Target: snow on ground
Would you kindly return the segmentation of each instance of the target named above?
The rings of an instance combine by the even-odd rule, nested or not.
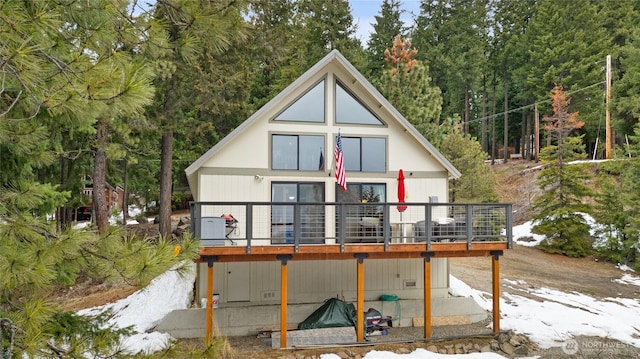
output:
[[[612,298],[597,299],[577,292],[564,292],[547,288],[525,289],[524,281],[504,278],[506,285],[518,285],[518,291],[526,290],[527,297],[504,292],[501,298],[501,328],[525,335],[541,348],[560,347],[573,337],[585,335],[614,339],[625,344],[640,348],[640,299]],[[80,314],[94,314],[111,308],[114,313],[110,323],[120,328],[133,325],[137,333],[122,340],[122,346],[129,353],[151,353],[166,348],[171,339],[167,334],[146,331],[151,330],[169,312],[176,309],[184,309],[189,306],[195,274],[191,271],[185,275],[171,270],[151,281],[150,285],[126,298],[103,306],[81,311]],[[483,308],[489,312],[492,308],[491,294],[472,288],[451,275],[450,280],[450,294],[456,296],[471,297]],[[399,354],[383,351],[371,351],[362,359],[443,359],[451,356],[418,349],[410,354]],[[625,284],[640,286],[640,278],[626,266],[620,266],[621,278],[615,280]],[[504,357],[495,353],[475,353],[455,356],[464,359],[495,359]],[[514,228],[514,239],[530,236],[530,222]],[[322,354],[321,359],[339,359],[335,353]]]
[[[190,266],[191,270],[184,271],[170,270],[154,279],[147,287],[137,291],[128,297],[109,304],[80,311],[77,313],[83,315],[94,315],[111,309],[113,314],[108,323],[118,328],[132,326],[136,333],[131,337],[123,338],[121,344],[126,352],[133,354],[140,352],[149,353],[167,348],[172,338],[166,333],[153,332],[147,333],[147,331],[154,328],[164,316],[174,310],[188,308],[192,299],[192,291],[195,278],[194,268]]]

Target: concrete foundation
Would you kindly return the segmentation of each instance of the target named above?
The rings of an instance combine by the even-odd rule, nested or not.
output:
[[[256,335],[267,328],[275,329],[280,327],[280,305],[250,305],[246,303],[226,304],[214,309],[214,333],[226,336],[239,336]],[[488,315],[472,298],[460,297],[432,298],[432,325],[466,324],[485,320]],[[165,332],[176,338],[201,338],[205,336],[206,328],[206,309],[202,308],[175,310],[169,314],[156,326],[155,331]],[[414,319],[424,317],[424,305],[422,300],[414,299],[404,300],[400,299],[397,306],[394,302],[365,301],[365,311],[370,307],[382,312],[383,316],[391,316],[394,327],[421,325],[418,319],[414,324]],[[289,327],[295,327],[323,304],[321,303],[310,303],[308,304],[288,304],[287,309]]]

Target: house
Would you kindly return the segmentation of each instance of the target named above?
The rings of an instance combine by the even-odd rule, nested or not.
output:
[[[73,217],[75,221],[86,221],[91,220],[93,211],[93,185],[89,177],[85,175],[84,186],[82,190],[82,196],[85,200],[85,206],[79,207],[74,210]],[[106,199],[109,210],[122,210],[123,206],[124,192],[124,188],[118,185],[114,187],[110,184],[106,183],[105,193],[104,195]]]
[[[339,297],[348,302],[358,302],[359,321],[364,308],[377,308],[393,318],[393,326],[411,326],[414,318],[425,317],[425,337],[430,337],[430,324],[446,323],[466,323],[486,319],[487,315],[473,300],[449,295],[449,266],[447,257],[481,255],[497,259],[503,250],[511,247],[510,205],[460,205],[448,203],[448,181],[461,173],[431,144],[335,49],[188,167],[186,173],[194,199],[192,206],[192,231],[203,240],[197,278],[196,301],[204,303],[215,294],[219,307],[207,306],[207,324],[202,316],[192,318],[210,331],[212,320],[224,335],[248,335],[268,327],[280,328],[283,339],[281,345],[286,348],[286,327],[301,322],[327,299]],[[339,139],[346,175],[346,191],[337,182],[335,160]],[[202,331],[172,332],[176,337],[193,335]],[[384,298],[395,298],[386,304]],[[185,313],[175,315],[187,319]]]

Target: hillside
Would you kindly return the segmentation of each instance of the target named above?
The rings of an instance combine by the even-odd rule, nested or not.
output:
[[[505,164],[499,163],[490,166],[496,178],[496,188],[499,198],[499,202],[506,203],[512,203],[513,207],[513,224],[518,225],[530,220],[532,213],[531,207],[533,199],[542,192],[535,183],[539,172],[539,167],[534,161],[512,160]]]

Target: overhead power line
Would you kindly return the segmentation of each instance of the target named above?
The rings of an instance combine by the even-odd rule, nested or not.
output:
[[[495,117],[504,116],[502,115],[511,113],[518,112],[525,109],[534,107],[538,105],[551,102],[551,98],[546,100],[540,101],[527,105],[522,106],[517,108],[486,116],[467,121],[465,122],[471,123],[488,119]],[[569,95],[577,93],[606,83],[606,81],[602,81],[585,87],[568,92],[565,94]]]

